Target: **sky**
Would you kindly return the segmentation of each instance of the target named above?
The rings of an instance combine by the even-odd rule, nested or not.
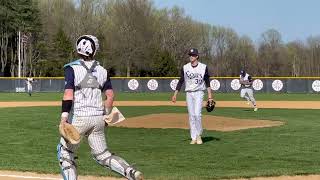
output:
[[[269,29],[276,29],[281,35],[284,42],[299,40],[305,41],[309,36],[320,36],[320,0],[153,0],[155,7],[160,8],[171,8],[175,5],[184,8],[185,14],[190,16],[195,20],[217,26],[229,27],[236,31],[240,35],[247,35],[254,41],[259,41],[262,33]]]

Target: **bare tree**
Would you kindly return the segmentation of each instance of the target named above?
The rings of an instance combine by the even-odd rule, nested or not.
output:
[[[319,76],[320,74],[320,69],[319,65],[320,59],[320,36],[312,37],[312,36],[307,39],[307,45],[309,53],[308,54],[309,63],[308,68],[309,66],[308,72],[309,72],[311,76]]]
[[[238,43],[238,37],[236,33],[231,29],[229,28],[217,27],[213,27],[212,32],[212,47],[213,56],[215,57],[216,61],[214,64],[215,68],[216,66],[215,73],[216,71],[219,76],[228,76],[232,75],[232,71],[230,67],[232,67],[233,62],[238,61],[235,54],[237,45]]]
[[[258,54],[259,54],[257,63],[260,65],[262,75],[267,76],[277,76],[281,70],[279,68],[281,67],[279,63],[280,63],[280,57],[279,57],[282,44],[281,34],[277,31],[273,29],[270,29],[265,32],[261,35],[262,39],[259,46],[259,50]],[[272,67],[273,69],[270,68]]]
[[[116,66],[120,67],[124,64],[126,68],[125,71],[126,76],[130,77],[133,73],[137,75],[137,72],[132,72],[140,69],[147,68],[148,64],[146,61],[148,60],[147,56],[149,48],[153,38],[153,34],[151,30],[152,24],[151,7],[151,3],[146,0],[120,0],[113,2],[113,1],[108,3],[109,9],[108,7],[107,17],[104,25],[106,30],[106,35],[105,42],[112,53],[108,55],[110,55],[113,60],[113,62],[117,62]]]
[[[291,63],[290,63],[292,68],[291,71],[291,76],[297,77],[298,76],[307,76],[311,74],[306,73],[309,71],[306,69],[310,69],[310,62],[308,62],[306,52],[307,54],[307,49],[303,42],[299,41],[295,41],[287,44],[288,54],[288,58]]]

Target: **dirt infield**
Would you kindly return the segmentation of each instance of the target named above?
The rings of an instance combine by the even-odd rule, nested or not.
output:
[[[235,179],[238,180],[318,180],[320,179],[320,175],[307,175],[305,176],[287,176],[271,177],[263,177],[251,178],[239,179]]]
[[[187,119],[187,114],[154,114],[130,118],[116,126],[122,126],[135,128],[139,127],[150,128],[181,128],[186,129],[188,128]],[[257,120],[249,120],[251,119],[240,120],[233,118],[211,116],[203,115],[203,125],[205,129],[221,131],[231,131],[252,128],[256,128],[278,126],[282,125],[283,123],[279,121]],[[259,101],[258,104],[259,108],[273,108],[296,109],[320,109],[320,102],[314,101]],[[21,180],[25,179],[40,180],[62,180],[62,176],[55,174],[41,174],[29,172],[3,171],[0,171],[0,180]],[[174,104],[170,102],[162,101],[119,101],[114,104],[116,106],[186,106],[186,102],[181,101]],[[61,106],[61,101],[52,101],[48,102],[42,101],[40,102],[0,102],[0,107],[20,107],[43,106]],[[239,179],[236,180],[320,180],[320,175],[309,175],[307,176],[291,176],[269,177],[263,177]],[[250,108],[244,101],[217,101],[217,107],[231,107]],[[104,177],[84,176],[80,176],[78,180],[122,180],[125,178]]]
[[[35,180],[63,180],[61,176],[62,175],[54,174],[41,174],[29,172],[6,171],[0,171],[0,180],[22,180],[26,179]],[[252,178],[232,179],[235,180],[318,180],[320,179],[320,175],[308,175],[304,176],[289,176],[269,177],[262,177]],[[86,176],[79,176],[78,179],[81,180],[125,180],[125,178],[104,177]]]
[[[38,180],[63,180],[61,175],[57,174],[42,174],[30,172],[26,172],[8,171],[0,171],[0,180],[21,180],[25,179]],[[78,179],[81,180],[126,180],[123,178],[105,177],[87,176],[79,176]]]
[[[188,118],[188,114],[163,113],[159,114],[154,114],[141,116],[130,118],[115,125],[119,127],[140,128],[163,128],[165,129],[170,128],[174,128],[189,129]],[[203,115],[202,118],[203,123],[203,127],[208,130],[225,131],[232,131],[244,129],[255,128],[278,126],[285,124],[279,121],[261,120],[244,119],[240,120],[235,118],[223,117],[213,116],[207,115]]]

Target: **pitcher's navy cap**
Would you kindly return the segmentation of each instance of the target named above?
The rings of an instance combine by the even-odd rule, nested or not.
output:
[[[191,48],[188,53],[189,56],[195,55],[198,56],[198,54],[199,54],[197,49],[193,48]]]

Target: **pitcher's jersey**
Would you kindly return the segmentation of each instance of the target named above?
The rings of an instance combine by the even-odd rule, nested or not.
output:
[[[103,89],[95,88],[84,88],[78,89],[76,88],[84,78],[87,74],[87,70],[79,62],[84,60],[78,60],[65,65],[65,89],[74,89],[74,96],[73,107],[71,113],[77,116],[98,116],[103,115],[104,111],[104,105],[102,97],[104,91],[108,89],[112,89],[110,78],[108,75],[107,70],[98,64],[93,70],[92,74],[96,79],[99,84]],[[85,65],[89,68],[91,67],[94,61],[84,61]]]
[[[243,78],[240,74],[240,80],[244,81],[248,81],[251,82],[252,78],[251,77],[247,72]],[[242,83],[241,87],[243,87],[248,88],[252,86],[252,84],[243,85]]]
[[[209,75],[207,66],[205,64],[198,62],[197,66],[194,67],[189,63],[183,66],[183,68],[181,72],[181,76],[176,88],[176,90],[180,90],[183,83],[184,81],[185,83],[185,91],[188,92],[192,92],[201,90],[202,91],[206,89],[206,85],[208,87],[210,87]]]

